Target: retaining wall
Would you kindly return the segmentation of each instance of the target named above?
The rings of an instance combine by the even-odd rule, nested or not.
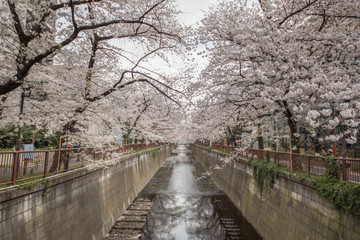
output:
[[[106,234],[114,223],[158,170],[171,152],[169,145],[156,149],[156,156],[153,160],[150,153],[134,154],[122,158],[113,165],[106,167],[99,167],[92,169],[82,169],[49,178],[43,183],[38,183],[32,190],[21,187],[14,187],[10,189],[0,190],[0,240],[12,240],[16,239],[27,240],[99,240]]]
[[[261,194],[252,175],[252,168],[248,165],[244,159],[238,159],[227,164],[222,161],[220,156],[216,152],[200,147],[194,147],[193,150],[195,157],[211,175],[220,188],[227,194],[246,218],[257,230],[260,235],[266,240],[320,240],[324,239],[337,240],[341,239],[352,240],[360,240],[360,221],[349,215],[341,216],[332,203],[316,193],[311,185],[297,180],[280,177],[276,180],[274,187],[270,191],[264,190]]]

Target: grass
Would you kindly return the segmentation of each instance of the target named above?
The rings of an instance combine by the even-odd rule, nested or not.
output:
[[[234,155],[231,153],[229,153],[222,151],[219,150],[217,151],[219,155],[223,157],[227,156],[231,157]]]
[[[37,184],[35,183],[42,182],[38,180],[44,179],[42,176],[40,177],[29,179],[17,181],[15,185],[11,183],[10,184],[0,185],[0,189],[1,189],[13,186],[17,186],[19,188],[23,187],[26,188],[32,185],[32,183]],[[11,177],[8,177],[8,181],[11,181]],[[5,182],[7,181],[3,181],[1,182]],[[3,180],[2,178],[1,180]]]
[[[69,166],[68,171],[74,170],[80,168],[84,166],[82,163],[78,163],[80,164],[76,164]]]

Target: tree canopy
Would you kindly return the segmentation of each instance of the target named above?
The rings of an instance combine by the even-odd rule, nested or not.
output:
[[[359,118],[360,28],[360,1],[328,1],[314,0],[310,1],[294,0],[279,1],[275,0],[259,1],[251,6],[247,1],[231,1],[223,1],[215,8],[210,9],[198,30],[198,42],[208,46],[203,54],[209,59],[209,63],[199,79],[205,86],[207,90],[203,101],[200,105],[207,113],[214,131],[227,125],[244,127],[244,133],[253,137],[257,135],[267,135],[276,136],[275,127],[280,123],[285,123],[289,129],[292,146],[299,146],[299,128],[306,128],[314,136],[323,140],[336,141],[344,137],[349,144],[357,141]],[[341,129],[333,135],[331,130],[335,128]],[[332,115],[332,106],[336,108]]]
[[[208,10],[198,27],[190,29],[180,25],[177,21],[176,1],[154,0],[139,1],[95,0],[26,1],[3,0],[0,9],[2,20],[0,31],[0,101],[0,127],[17,126],[34,126],[38,129],[47,129],[47,134],[51,135],[58,131],[72,135],[75,142],[84,141],[94,145],[114,141],[114,131],[121,131],[124,138],[169,140],[178,138],[211,140],[226,137],[232,141],[242,138],[252,138],[270,136],[276,139],[288,138],[296,152],[301,144],[300,134],[304,131],[318,141],[332,142],[341,140],[353,145],[357,140],[360,110],[360,67],[360,2],[356,0],[261,0],[257,1],[223,0]],[[194,61],[185,57],[190,47],[203,49],[199,54],[207,60],[207,64],[196,79]],[[174,57],[187,60],[183,71],[175,73],[161,70]],[[288,137],[279,132],[280,127],[288,129]]]
[[[0,66],[0,127],[5,127],[12,123],[18,126],[34,126],[45,127],[50,135],[59,130],[73,135],[74,141],[85,141],[89,144],[98,144],[114,141],[114,130],[137,131],[138,137],[155,140],[165,138],[158,128],[165,121],[170,128],[169,120],[177,114],[158,114],[159,109],[174,105],[173,109],[182,108],[181,104],[184,93],[177,89],[176,78],[166,73],[157,70],[156,64],[165,64],[169,55],[182,53],[183,28],[176,20],[177,12],[173,1],[158,0],[132,1],[98,0],[22,1],[7,0],[3,1],[0,12],[2,18],[0,58],[4,64]],[[126,122],[130,122],[131,128],[127,129]]]

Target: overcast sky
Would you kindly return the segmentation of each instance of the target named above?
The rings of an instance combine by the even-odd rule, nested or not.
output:
[[[177,0],[180,12],[184,12],[179,16],[179,21],[189,26],[189,25],[193,25],[198,21],[202,19],[203,15],[203,11],[208,9],[209,6],[214,5],[219,1],[217,0]]]
[[[182,12],[178,18],[179,22],[187,26],[191,26],[196,27],[196,23],[201,20],[204,16],[204,12],[212,5],[216,5],[219,0],[176,0],[178,8],[178,10]],[[182,59],[177,56],[169,56],[169,62],[165,62],[161,60],[156,58],[149,62],[145,63],[144,67],[145,66],[156,71],[159,71],[163,73],[177,73],[183,70],[184,67],[186,67],[186,63],[182,61]],[[193,52],[194,61],[202,67],[207,61],[198,57],[196,53],[197,52]],[[126,42],[124,42],[122,47],[125,48],[128,46]]]
[[[204,16],[204,12],[207,12],[209,7],[217,4],[221,0],[176,0],[178,8],[178,10],[182,12],[178,18],[179,22],[184,24],[188,26],[196,27],[196,23],[201,20]],[[178,73],[182,71],[186,68],[189,63],[183,62],[182,59],[177,56],[169,56],[169,62],[165,62],[161,60],[156,58],[151,61],[146,63],[145,66],[151,69],[165,73]],[[202,58],[197,55],[196,51],[193,51],[192,54],[193,61],[192,62],[197,64],[197,70],[199,71],[207,64],[207,60]],[[248,0],[248,2],[255,2],[258,0]],[[199,50],[203,50],[203,46],[199,46]]]

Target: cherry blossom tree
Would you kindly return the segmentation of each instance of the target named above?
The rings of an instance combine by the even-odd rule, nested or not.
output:
[[[23,85],[26,77],[33,66],[57,53],[62,48],[70,44],[81,37],[81,33],[91,30],[99,30],[117,35],[123,35],[130,30],[140,31],[147,28],[161,34],[163,29],[158,29],[154,22],[158,21],[155,17],[161,17],[163,16],[148,16],[155,8],[164,7],[164,1],[133,1],[130,3],[125,3],[116,1],[94,0],[75,1],[71,0],[65,0],[58,3],[55,1],[19,1],[7,0],[2,7],[1,15],[3,20],[2,24],[3,26],[1,34],[2,38],[2,53],[7,61],[7,65],[2,69],[0,96],[12,91]],[[92,3],[93,17],[86,13],[87,4]],[[170,10],[170,15],[174,13]],[[169,12],[164,17],[169,16]]]
[[[0,88],[1,102],[0,116],[3,124],[20,120],[19,125],[27,124],[46,126],[50,133],[57,130],[69,131],[74,130],[84,133],[94,123],[104,138],[122,125],[116,116],[131,112],[140,117],[147,108],[149,99],[154,98],[152,93],[148,97],[146,92],[142,94],[144,101],[132,105],[124,100],[124,95],[137,92],[138,88],[154,90],[161,95],[171,101],[178,102],[177,94],[182,93],[173,87],[175,78],[168,77],[151,69],[151,61],[166,61],[166,53],[179,53],[178,46],[181,40],[181,28],[176,21],[176,12],[172,1],[157,0],[124,2],[100,0],[78,1],[8,1],[2,5],[1,14],[4,18],[1,36],[1,50],[6,63],[1,70],[1,84]],[[138,123],[139,119],[135,118],[133,129]]]
[[[216,91],[210,91],[212,97],[216,97],[218,102],[236,105],[238,124],[255,129],[266,129],[266,134],[273,134],[274,124],[284,122],[289,126],[292,147],[298,152],[300,127],[309,129],[314,136],[321,131],[327,140],[335,141],[344,136],[350,144],[355,142],[359,121],[358,97],[359,61],[360,52],[359,45],[359,1],[322,1],[318,0],[308,1],[295,0],[279,1],[275,0],[259,1],[258,5],[249,6],[246,1],[232,1],[221,2],[217,8],[210,9],[199,30],[199,41],[208,46],[205,53],[209,58],[209,65],[203,72],[201,80],[209,83],[210,87]],[[343,131],[332,136],[331,129],[343,125]],[[339,112],[333,119],[331,108],[333,104]],[[220,111],[219,115],[233,113]]]

